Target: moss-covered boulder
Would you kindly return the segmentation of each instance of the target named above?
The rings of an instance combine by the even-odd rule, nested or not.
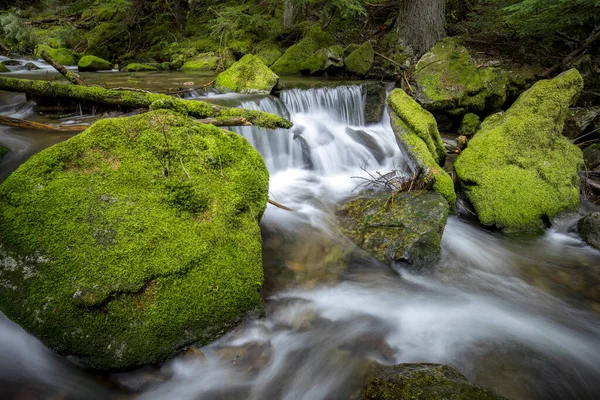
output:
[[[506,400],[505,398],[469,382],[466,377],[455,369],[446,365],[438,364],[401,364],[389,366],[377,365],[371,373],[372,377],[367,380],[363,400],[489,400]]]
[[[578,223],[578,229],[579,233],[583,240],[596,249],[600,249],[600,212],[596,212],[588,215],[580,219]]]
[[[431,51],[426,54],[420,59],[415,68],[415,77],[417,84],[416,100],[425,108],[430,111],[437,110],[444,111],[454,115],[461,115],[467,112],[480,112],[499,108],[506,100],[509,80],[506,73],[499,68],[491,67],[480,67],[471,57],[468,51],[457,38],[447,38],[438,42]]]
[[[5,66],[4,64],[0,63],[0,73],[3,73],[10,72],[10,69]]]
[[[591,170],[595,169],[600,166],[600,143],[590,145],[583,150],[583,154],[585,166],[587,170]]]
[[[298,43],[288,48],[285,52],[271,67],[274,72],[280,75],[291,75],[301,73],[301,64],[305,61],[320,49],[333,45],[333,39],[331,35],[318,29],[313,29],[307,36]]]
[[[215,89],[223,93],[231,92],[244,93],[249,93],[270,94],[279,81],[279,77],[272,71],[257,57],[253,55],[247,54],[225,71],[218,75],[215,81]]]
[[[130,63],[125,67],[125,71],[128,72],[144,72],[157,71],[160,69],[156,66],[143,63]]]
[[[467,149],[461,154],[455,164],[455,169],[464,193],[473,205],[481,222],[487,225],[493,225],[508,231],[528,231],[542,229],[544,219],[565,210],[575,208],[579,203],[579,172],[583,166],[582,151],[561,135],[569,106],[576,100],[583,87],[583,82],[577,70],[570,70],[551,80],[541,80],[520,97],[506,113],[493,115],[485,120],[477,134],[472,138]]]
[[[126,368],[163,360],[190,343],[203,343],[217,338],[251,312],[261,309],[260,291],[263,283],[259,221],[266,206],[269,177],[263,159],[243,137],[165,110],[160,110],[133,117],[101,120],[70,140],[53,146],[32,157],[0,186],[0,307],[2,312],[57,352],[72,356],[89,366],[101,369]]]
[[[455,207],[456,199],[453,181],[440,165],[444,163],[446,152],[438,130],[436,122],[432,114],[425,110],[403,91],[395,88],[388,97],[388,109],[390,116],[390,121],[397,141],[403,153],[407,158],[412,173],[418,175],[423,179],[432,183],[434,190],[444,196],[453,211]]]
[[[374,50],[370,42],[365,42],[365,43],[350,53],[350,54],[345,60],[345,67],[347,71],[351,73],[359,76],[363,76],[367,74],[371,68],[373,64],[374,60]]]
[[[463,135],[467,137],[473,136],[476,133],[480,126],[480,117],[475,114],[471,113],[467,113],[463,118],[460,125],[458,132],[459,135]]]
[[[202,53],[197,56],[193,59],[186,61],[181,68],[182,70],[203,71],[207,72],[216,70],[220,59],[215,53],[210,52],[208,53]]]
[[[447,203],[442,196],[434,192],[402,192],[396,193],[364,194],[343,204],[336,213],[340,224],[340,230],[359,247],[368,252],[379,261],[389,264],[397,262],[409,263],[417,268],[437,261],[441,251],[441,238],[448,216],[449,208]]]
[[[53,48],[47,45],[41,44],[37,44],[35,51],[35,55],[41,58],[41,53],[44,51],[58,63],[64,65],[77,65],[78,57],[76,53],[69,49],[65,48]]]
[[[84,72],[104,71],[113,69],[113,64],[108,61],[98,57],[90,55],[88,55],[81,58],[78,63],[78,70]]]
[[[330,47],[321,49],[319,50],[300,65],[300,70],[304,73],[314,75],[320,75],[328,72],[332,72],[342,69],[344,65],[343,56],[343,48],[339,45],[335,45]]]
[[[276,45],[267,46],[259,50],[256,55],[266,66],[270,66],[274,64],[283,54]]]

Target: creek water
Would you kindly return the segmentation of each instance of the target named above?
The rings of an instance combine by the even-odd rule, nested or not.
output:
[[[253,127],[236,128],[263,156],[271,174],[269,197],[297,211],[289,212],[269,205],[262,222],[266,318],[250,319],[220,339],[201,348],[203,355],[189,352],[163,364],[123,373],[97,375],[85,370],[50,352],[39,341],[5,318],[0,319],[0,397],[25,399],[52,398],[75,399],[350,399],[358,393],[371,363],[429,362],[451,364],[476,383],[513,399],[595,399],[600,397],[600,253],[584,244],[572,230],[577,213],[557,217],[544,235],[509,237],[486,229],[466,217],[450,217],[442,239],[442,260],[419,275],[400,268],[392,270],[359,251],[338,232],[332,212],[341,201],[355,193],[365,177],[403,168],[403,160],[385,114],[381,122],[365,126],[363,111],[365,95],[360,85],[338,85],[332,88],[284,89],[279,99],[265,96],[207,96],[202,99],[277,113],[293,120],[294,129],[269,131]],[[13,150],[0,163],[0,182],[31,155],[72,135],[0,127],[0,143]],[[85,75],[91,82],[110,82],[111,86],[140,86],[155,90],[194,80],[197,84],[213,78],[175,73],[133,74],[109,73]],[[21,96],[0,92],[0,114],[42,120]],[[88,121],[87,116],[68,116],[61,123]],[[300,80],[303,85],[312,85],[314,81]]]

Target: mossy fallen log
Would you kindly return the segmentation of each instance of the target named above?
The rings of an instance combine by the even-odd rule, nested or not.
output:
[[[271,129],[280,128],[290,128],[293,124],[284,118],[264,112],[252,110],[224,107],[219,106],[200,101],[179,99],[168,95],[125,90],[114,90],[93,86],[84,86],[38,80],[19,79],[0,76],[0,90],[24,93],[35,96],[50,98],[64,98],[93,103],[116,106],[131,109],[141,108],[154,109],[168,109],[197,118],[203,119],[207,118],[226,119],[237,117],[243,117],[253,125]]]

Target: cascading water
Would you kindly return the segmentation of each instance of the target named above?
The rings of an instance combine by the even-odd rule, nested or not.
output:
[[[567,217],[542,236],[534,238],[512,238],[483,230],[451,216],[442,240],[442,259],[429,275],[416,276],[401,270],[399,275],[361,253],[336,233],[330,211],[340,200],[351,195],[363,178],[401,168],[403,160],[386,117],[380,124],[364,126],[364,93],[359,86],[343,86],[331,89],[285,90],[280,99],[242,97],[243,107],[264,110],[292,119],[294,129],[269,131],[254,127],[235,128],[261,152],[271,174],[271,198],[298,211],[290,212],[269,206],[263,221],[266,319],[250,320],[217,341],[202,348],[203,356],[181,356],[159,367],[108,376],[110,385],[100,385],[89,375],[61,360],[11,322],[0,319],[0,397],[54,395],[69,399],[113,398],[134,393],[136,399],[269,399],[304,400],[347,399],[357,395],[369,363],[430,362],[451,364],[476,382],[515,400],[596,399],[600,390],[600,318],[599,313],[600,253],[586,246],[567,229],[574,222]]]

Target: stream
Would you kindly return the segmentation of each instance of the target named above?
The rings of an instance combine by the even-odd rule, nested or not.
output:
[[[270,198],[297,211],[290,212],[269,205],[261,223],[265,277],[264,294],[266,318],[248,320],[217,341],[158,365],[122,373],[99,375],[79,367],[47,350],[40,342],[0,314],[0,399],[267,399],[308,400],[355,398],[364,382],[365,372],[374,361],[386,364],[425,362],[450,364],[474,382],[512,399],[597,399],[600,395],[600,252],[584,244],[571,230],[579,217],[574,213],[560,216],[543,235],[510,237],[480,226],[468,214],[450,217],[442,238],[442,260],[419,274],[383,265],[358,250],[338,232],[332,212],[341,201],[356,193],[363,177],[402,168],[404,162],[385,114],[380,124],[365,125],[363,111],[365,98],[362,86],[331,80],[326,87],[309,78],[286,82],[281,97],[191,94],[208,101],[277,113],[294,121],[293,129],[269,131],[254,127],[233,128],[262,153],[270,173]],[[0,182],[32,155],[73,135],[0,126],[0,143],[12,150],[0,163]],[[214,78],[179,72],[139,73],[83,73],[89,82],[160,90],[194,81],[197,86]],[[0,114],[48,123],[90,123],[90,116],[68,116],[58,121],[37,115],[23,95],[0,92]],[[48,68],[37,71],[15,72],[20,77],[55,77]]]

